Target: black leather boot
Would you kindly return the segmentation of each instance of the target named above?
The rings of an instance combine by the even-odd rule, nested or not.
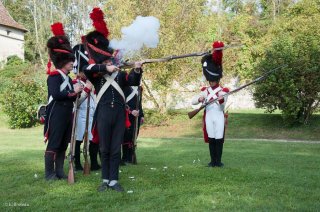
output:
[[[208,163],[208,167],[214,167],[215,165],[215,160],[213,159],[215,159],[214,155],[215,157],[214,152],[215,148],[214,147],[215,143],[215,139],[213,138],[209,138],[209,149],[211,161]]]
[[[217,143],[216,141],[217,145],[217,166],[219,167],[223,167],[224,165],[221,161],[223,149],[223,145],[224,141],[223,139],[217,139]]]
[[[76,171],[80,171],[84,169],[83,168],[81,164],[80,156],[80,152],[81,144],[83,142],[77,141],[76,140],[75,149],[75,153],[74,157],[75,169]]]
[[[64,172],[64,165],[65,155],[65,151],[60,151],[56,153],[55,168],[56,176],[60,179],[67,179],[68,177]]]
[[[44,156],[45,158],[45,179],[48,180],[56,180],[58,179],[55,172],[54,166],[54,162],[56,154],[55,152],[50,151],[46,151]]]
[[[91,164],[90,164],[91,166],[90,170],[95,171],[101,169],[101,167],[98,163],[97,156],[98,156],[99,148],[99,144],[96,144],[90,141],[89,146],[89,152]]]

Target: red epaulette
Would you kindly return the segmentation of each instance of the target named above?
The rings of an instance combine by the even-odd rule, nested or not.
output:
[[[229,88],[226,88],[226,87],[221,90],[224,92],[229,93],[230,92]]]
[[[207,88],[208,87],[203,87],[202,86],[201,91],[205,91]]]
[[[51,72],[47,75],[52,76],[59,75],[60,73],[58,71],[54,70],[55,71],[49,71]]]

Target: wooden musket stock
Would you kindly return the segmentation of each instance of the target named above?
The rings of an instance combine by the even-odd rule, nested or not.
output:
[[[90,112],[90,104],[91,92],[89,92],[87,98],[88,99],[87,102],[86,119],[85,127],[84,140],[83,152],[85,163],[84,161],[84,165],[83,174],[86,176],[90,174],[90,166],[88,160],[88,145],[89,141],[88,130],[89,126]]]

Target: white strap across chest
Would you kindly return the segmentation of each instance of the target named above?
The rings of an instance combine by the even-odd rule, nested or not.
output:
[[[128,97],[126,99],[126,103],[128,103],[136,94],[138,97],[138,86],[131,86],[132,90],[132,91]]]
[[[62,71],[57,69],[57,70],[60,74],[64,80],[62,84],[60,86],[60,92],[62,91],[68,86],[71,91],[72,89],[72,87],[69,81],[69,77],[62,72]]]
[[[69,76],[65,75],[62,71],[57,69],[57,70],[64,80],[62,84],[60,86],[60,92],[61,92],[68,86],[71,91],[72,89],[72,87],[69,81]],[[53,98],[54,97],[50,96],[47,104],[48,105],[52,102]]]
[[[216,99],[218,96],[216,94],[223,89],[219,86],[220,87],[218,87],[213,90],[212,89],[210,86],[207,90],[209,94],[208,95],[206,98],[206,102],[210,101],[211,98]]]
[[[106,80],[106,81],[103,86],[100,90],[97,96],[96,100],[96,104],[97,106],[102,96],[109,87],[112,86],[116,89],[123,98],[125,101],[125,96],[122,89],[121,89],[119,85],[115,80],[115,79],[119,72],[115,72],[110,76],[109,74],[105,74],[104,77]]]

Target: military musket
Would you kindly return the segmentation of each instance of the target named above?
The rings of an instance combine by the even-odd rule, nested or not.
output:
[[[136,150],[137,146],[137,142],[139,123],[139,118],[141,111],[139,111],[139,115],[138,116],[134,118],[133,135],[133,147],[132,160],[132,164],[137,164]],[[136,103],[136,109],[139,110],[141,94],[141,88],[142,87],[138,86],[138,91]]]
[[[253,84],[263,80],[267,78],[270,74],[282,68],[287,67],[287,65],[283,65],[276,68],[266,72],[266,73],[250,82],[235,89],[223,95],[218,98],[213,99],[206,102],[202,104],[199,108],[192,111],[188,113],[188,117],[191,119],[203,109],[207,106],[211,104],[216,103],[220,98],[225,97],[226,97],[243,89],[244,88],[249,86]]]
[[[85,163],[84,161],[84,165],[83,174],[86,176],[90,174],[90,166],[88,160],[88,148],[89,138],[88,133],[90,114],[90,106],[91,92],[89,92],[87,98],[87,102],[86,119],[85,127],[84,140],[83,152]]]
[[[74,177],[74,169],[73,165],[75,148],[76,137],[75,134],[77,122],[77,117],[78,111],[77,107],[79,100],[79,94],[77,94],[77,97],[75,103],[76,106],[74,107],[75,109],[73,119],[72,131],[70,144],[69,157],[69,167],[68,178],[68,182],[69,184],[73,184],[75,182]]]
[[[238,44],[240,45],[230,45],[213,49],[208,51],[202,52],[197,52],[188,54],[180,55],[173,55],[162,58],[152,59],[145,59],[139,62],[143,63],[141,64],[155,63],[162,62],[166,62],[177,59],[192,57],[198,57],[208,55],[212,53],[212,51],[217,50],[222,50],[230,48],[237,48],[243,46],[243,44]],[[121,62],[123,63],[119,65],[119,68],[124,68],[124,69],[128,68],[132,68],[134,66],[134,62]]]
[[[78,92],[76,99],[74,109],[72,131],[70,145],[68,158],[69,163],[68,182],[70,184],[74,184],[75,181],[74,176],[74,169],[73,165],[75,148],[76,136],[75,136],[77,124],[78,108],[79,101],[80,97],[80,95]],[[81,65],[78,65],[77,70],[77,77],[79,73],[79,66]],[[80,61],[80,53],[79,56],[78,61]]]

